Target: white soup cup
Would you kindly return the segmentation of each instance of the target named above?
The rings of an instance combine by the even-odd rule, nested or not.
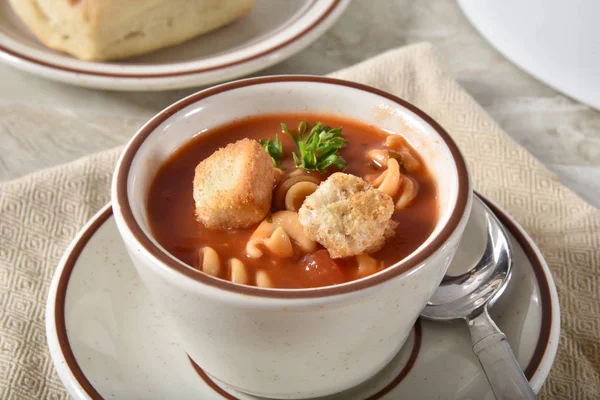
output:
[[[169,318],[174,334],[191,359],[213,378],[243,392],[266,397],[287,399],[317,397],[342,391],[363,382],[378,372],[394,357],[406,340],[415,321],[444,276],[458,245],[470,212],[472,197],[471,185],[465,161],[456,145],[442,127],[416,107],[392,95],[364,85],[322,77],[300,76],[276,76],[242,80],[217,86],[194,94],[165,109],[144,125],[128,144],[118,162],[112,188],[113,209],[118,228],[138,272],[156,304]],[[352,118],[404,136],[416,148],[432,174],[438,189],[439,217],[433,233],[417,250],[394,265],[374,275],[356,281],[328,287],[308,289],[266,289],[235,284],[206,275],[181,262],[165,251],[153,237],[149,225],[146,205],[150,186],[159,168],[170,155],[193,137],[210,129],[244,117],[275,113],[314,113]]]

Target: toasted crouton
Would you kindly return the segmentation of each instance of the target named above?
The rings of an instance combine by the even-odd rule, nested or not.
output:
[[[299,212],[299,220],[302,225],[307,236],[325,247],[333,258],[347,257],[379,250],[387,238],[393,236],[397,223],[391,219],[394,209],[394,204],[392,198],[376,189],[359,177],[342,173],[335,173],[323,182],[315,192],[306,198]]]
[[[193,187],[193,195],[197,219],[203,223],[206,227],[220,229],[248,227],[263,220],[268,212],[270,207],[275,174],[275,169],[269,155],[256,140],[242,139],[217,151],[196,166]]]

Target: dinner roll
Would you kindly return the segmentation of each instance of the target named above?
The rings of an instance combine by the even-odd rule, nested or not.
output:
[[[15,12],[34,34],[48,47],[68,53],[82,60],[110,60],[124,58],[142,54],[162,48],[178,44],[196,36],[218,28],[241,17],[249,11],[253,0],[52,0],[9,0]]]
[[[275,175],[275,169],[269,155],[256,140],[242,139],[217,151],[196,166],[193,187],[193,194],[196,216],[206,227],[219,229],[238,228],[245,228],[257,223],[265,218],[270,208]]]
[[[329,252],[332,258],[347,257],[379,250],[385,242],[386,238],[393,236],[397,223],[391,220],[394,209],[394,204],[391,197],[374,188],[361,178],[356,176],[342,173],[334,173],[327,180],[323,182],[315,192],[307,197],[299,211],[299,219],[308,237],[324,246]]]

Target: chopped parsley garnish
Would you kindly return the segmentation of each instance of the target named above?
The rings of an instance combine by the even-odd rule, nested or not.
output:
[[[291,132],[285,124],[281,123],[282,129],[292,138],[296,145],[299,152],[299,156],[296,152],[292,153],[296,167],[311,171],[316,170],[323,173],[326,168],[331,167],[342,169],[346,168],[346,162],[339,153],[340,149],[346,146],[347,140],[342,137],[342,128],[332,128],[328,126],[324,126],[319,122],[309,130],[309,125],[305,122],[301,122],[298,126],[296,132]]]
[[[275,167],[279,168],[279,162],[283,156],[283,151],[281,141],[280,143],[278,139],[278,135],[275,135],[275,140],[273,141],[269,139],[262,139],[259,141],[262,147],[267,151],[271,158]]]

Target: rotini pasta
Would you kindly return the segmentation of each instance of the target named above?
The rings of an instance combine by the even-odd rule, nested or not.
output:
[[[386,138],[385,145],[386,147],[397,151],[404,147],[406,143],[404,139],[401,136],[397,135],[390,135]]]
[[[199,266],[203,272],[213,276],[219,276],[221,267],[220,259],[218,253],[211,247],[206,246],[202,248],[198,251],[199,259]]]
[[[372,181],[372,185],[377,188],[382,192],[388,194],[390,197],[395,198],[400,194],[395,203],[395,209],[399,210],[407,208],[415,198],[418,192],[418,185],[412,178],[407,175],[402,175],[400,171],[399,164],[394,158],[389,158],[387,162],[388,168]]]
[[[387,165],[387,162],[390,156],[388,150],[378,149],[373,149],[367,152],[367,158],[376,166],[380,168],[382,168]]]
[[[399,151],[401,159],[403,163],[404,167],[408,173],[412,173],[416,171],[420,168],[421,164],[411,153],[407,148],[403,148]]]
[[[263,256],[263,251],[260,247],[266,247],[270,252],[283,258],[290,257],[293,255],[292,239],[303,253],[310,253],[316,251],[316,243],[308,238],[305,234],[299,221],[297,213],[290,211],[279,211],[263,221],[251,236],[246,246],[246,254],[252,258],[259,258]]]
[[[400,190],[401,194],[395,204],[395,208],[398,210],[404,209],[409,206],[416,196],[418,192],[418,185],[413,178],[406,175],[402,176],[402,181],[400,185]]]
[[[230,278],[231,282],[245,285],[249,284],[249,279],[247,271],[245,266],[243,262],[236,258],[232,258],[229,262],[230,274]]]
[[[231,282],[246,285],[252,284],[250,274],[245,264],[240,260],[236,258],[231,258],[228,262],[226,271],[222,271],[222,267],[219,255],[212,247],[206,246],[199,250],[199,267],[203,272],[216,277],[226,276]],[[268,273],[262,270],[258,270],[255,275],[255,286],[268,288],[273,286],[272,282]],[[277,227],[282,231],[284,229]],[[291,242],[290,244],[290,252],[291,250]]]
[[[400,179],[401,181],[400,169],[398,161],[390,157],[387,162],[387,169],[371,184],[376,188],[378,188],[381,192],[386,194],[392,197],[396,196],[400,187]]]
[[[272,282],[268,274],[268,273],[263,270],[259,270],[256,274],[256,286],[264,288],[272,288],[273,286]]]
[[[297,212],[302,205],[306,197],[313,193],[317,190],[318,186],[317,184],[312,182],[306,181],[302,181],[296,183],[289,188],[285,196],[285,206],[286,210]]]
[[[382,262],[366,254],[362,254],[355,256],[355,258],[358,267],[357,270],[357,277],[362,278],[371,275],[379,271],[383,266]]]
[[[396,135],[391,135],[386,138],[385,145],[394,152],[397,157],[402,161],[403,166],[407,172],[411,173],[414,172],[420,168],[421,164],[417,159],[410,151],[407,147],[405,140],[401,137]]]
[[[288,199],[287,195],[291,188],[302,182],[311,183],[315,185],[315,191],[320,183],[320,180],[312,176],[304,174],[305,175],[296,175],[285,180],[279,185],[274,194],[274,204],[277,209],[282,210],[286,209],[290,211],[298,211],[287,207]],[[298,192],[289,198],[290,204],[297,204],[299,201],[300,207],[305,198],[301,198],[301,193]],[[305,196],[313,192],[309,192]],[[296,189],[299,189],[303,186],[301,186]],[[298,172],[298,169],[294,170]]]
[[[290,258],[293,254],[293,247],[290,238],[282,227],[278,226],[271,232],[273,224],[265,221],[264,220],[247,243],[246,251],[248,256],[252,258],[259,258],[263,255],[263,251],[259,248],[262,246],[266,247],[273,254],[281,258]]]

